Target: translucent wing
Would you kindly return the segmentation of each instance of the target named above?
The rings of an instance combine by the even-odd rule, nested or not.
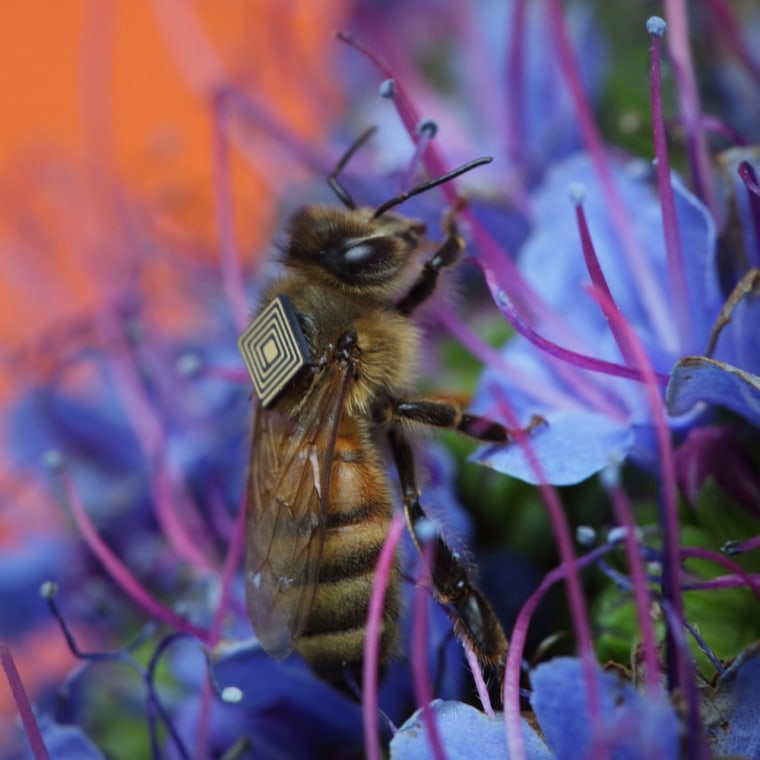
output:
[[[349,373],[336,365],[328,366],[315,380],[301,402],[296,416],[286,416],[273,409],[258,408],[256,415],[248,489],[247,520],[247,548],[245,578],[248,611],[257,637],[268,654],[278,659],[288,657],[304,627],[313,599],[318,576],[324,538],[326,499],[336,437],[341,418]]]

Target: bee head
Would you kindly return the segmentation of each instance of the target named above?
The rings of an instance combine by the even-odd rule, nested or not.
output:
[[[303,208],[293,216],[290,227],[290,242],[286,252],[286,261],[289,265],[327,274],[328,278],[344,289],[355,290],[376,287],[384,291],[390,288],[395,291],[393,284],[406,269],[415,251],[419,249],[427,229],[422,222],[389,212],[375,218],[372,209],[343,209],[331,206],[311,205]]]

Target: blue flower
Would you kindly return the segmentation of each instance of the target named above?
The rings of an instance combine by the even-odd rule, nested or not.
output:
[[[606,751],[610,756],[644,760],[651,757],[676,760],[680,755],[680,722],[674,706],[664,698],[655,699],[638,694],[631,685],[613,673],[597,672],[600,704],[599,712],[592,715],[583,686],[582,666],[577,659],[557,658],[537,667],[531,675],[532,690],[530,700],[536,722],[523,718],[521,728],[525,752],[528,760],[568,760],[579,757],[593,757]],[[473,757],[473,745],[486,757],[510,758],[502,715],[489,717],[471,707],[455,703],[440,702],[435,705],[434,715],[447,757],[457,760]],[[390,744],[394,760],[434,757],[426,728],[418,712],[407,721]]]
[[[639,161],[607,157],[626,212],[633,238],[624,241],[616,230],[606,192],[588,155],[580,153],[553,167],[533,198],[534,228],[519,253],[518,264],[527,283],[536,291],[536,301],[529,304],[532,331],[584,356],[624,366],[625,360],[600,306],[583,288],[589,281],[570,192],[582,188],[584,209],[600,266],[619,310],[645,348],[651,365],[663,383],[670,376],[667,399],[674,430],[693,423],[703,404],[725,406],[755,425],[760,425],[760,352],[757,348],[757,331],[748,327],[760,318],[760,300],[750,294],[738,303],[715,345],[712,358],[704,356],[711,344],[711,334],[728,296],[722,290],[716,223],[707,208],[673,175],[673,182],[678,228],[684,253],[684,277],[688,294],[686,335],[679,334],[675,302],[669,294],[661,208],[648,168]],[[651,409],[640,382],[592,370],[580,359],[571,364],[519,335],[508,342],[501,353],[514,374],[502,367],[489,367],[484,374],[473,407],[481,413],[495,413],[506,399],[525,421],[534,413],[543,416],[548,424],[531,438],[547,481],[557,484],[577,483],[613,463],[630,459],[650,469],[655,462]],[[476,454],[475,460],[533,483],[539,479],[518,445],[508,448],[487,447]],[[489,281],[497,304],[509,310],[513,306],[496,274]]]

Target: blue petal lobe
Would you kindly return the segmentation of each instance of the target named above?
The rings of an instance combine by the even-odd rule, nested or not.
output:
[[[471,706],[459,702],[435,700],[431,706],[446,756],[450,760],[469,760],[474,757],[509,759],[507,748],[503,716],[490,717]],[[420,709],[405,722],[392,739],[390,746],[392,760],[423,760],[434,757]],[[551,760],[552,756],[543,741],[527,723],[522,721],[522,730],[527,759],[532,760]]]
[[[544,481],[556,485],[569,485],[578,483],[598,472],[612,462],[622,460],[635,439],[631,425],[622,424],[603,415],[576,411],[565,411],[546,414],[546,425],[539,428],[532,433],[528,442],[533,453],[539,462]],[[472,460],[529,483],[536,484],[542,481],[531,462],[526,456],[525,447],[517,443],[506,446],[488,446],[480,449],[472,456]]]
[[[45,720],[40,722],[40,728],[44,743],[49,753],[50,757],[56,760],[104,760],[105,756],[101,752],[82,730],[78,725],[64,725]],[[31,751],[26,756],[31,757]]]

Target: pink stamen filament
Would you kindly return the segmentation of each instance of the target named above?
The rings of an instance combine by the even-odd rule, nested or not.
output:
[[[679,551],[682,558],[696,558],[710,561],[720,565],[730,571],[736,576],[742,580],[744,585],[760,600],[760,575],[748,573],[737,563],[722,554],[700,547],[682,547]],[[709,584],[709,581],[704,582]],[[690,587],[686,585],[683,587]]]
[[[642,248],[615,182],[601,136],[597,128],[591,108],[586,97],[575,57],[572,50],[565,22],[561,0],[549,0],[550,20],[560,67],[565,76],[571,97],[574,103],[581,133],[608,203],[610,216],[626,255],[626,262],[636,285],[636,290],[654,331],[665,348],[673,351],[677,350],[677,339],[673,334],[670,315],[666,307],[667,301],[652,267],[651,258]]]
[[[419,137],[415,145],[414,153],[408,167],[403,176],[400,191],[404,191],[411,186],[414,174],[422,162],[425,154],[429,147],[437,132],[437,126],[434,121],[424,120],[418,127],[416,131]]]
[[[112,351],[106,355],[106,362],[118,394],[150,468],[156,517],[167,540],[177,556],[201,570],[210,570],[213,566],[199,544],[198,537],[192,535],[188,526],[199,523],[196,508],[179,476],[165,459],[166,445],[166,435],[142,385],[131,349],[127,344],[115,317],[108,310],[102,309],[99,326],[104,344]]]
[[[86,544],[101,563],[109,574],[128,596],[151,617],[166,623],[179,631],[195,637],[204,643],[209,641],[209,631],[190,623],[154,598],[105,543],[96,530],[68,473],[61,471],[60,476],[66,498],[74,520]]]
[[[500,398],[500,408],[509,427],[517,432],[516,440],[536,478],[541,496],[547,508],[561,560],[568,569],[566,581],[569,606],[581,660],[592,725],[597,726],[601,717],[601,708],[598,684],[595,673],[597,667],[585,600],[577,568],[571,533],[556,489],[549,484],[529,436],[520,432],[519,422],[513,410],[505,398]],[[525,758],[525,750],[520,724],[520,701],[519,678],[521,668],[522,646],[516,649],[513,645],[508,649],[504,681],[504,719],[510,758]]]
[[[507,295],[496,283],[496,275],[484,265],[481,266],[498,307],[516,331],[540,349],[574,366],[612,376],[621,377],[643,383],[647,381],[640,369],[586,356],[562,347],[541,336],[526,324]],[[664,388],[669,381],[669,377],[660,373],[655,373],[655,381]]]
[[[43,740],[35,715],[9,647],[6,642],[0,639],[0,660],[26,735],[29,741],[30,747],[35,760],[49,760],[50,756]]]
[[[590,232],[582,200],[578,193],[574,192],[573,202],[580,236],[583,255],[587,270],[594,286],[604,293],[616,310],[620,311],[613,298],[597,256],[595,247]],[[627,355],[625,343],[611,322],[606,320],[622,357],[627,365],[632,365],[631,356]]]
[[[737,56],[755,81],[755,86],[760,88],[760,62],[754,57],[753,52],[747,44],[742,34],[734,13],[726,0],[709,0],[709,4],[716,17],[717,27],[726,39],[726,48]]]
[[[379,707],[378,702],[378,678],[379,648],[385,597],[392,567],[395,560],[396,549],[405,525],[403,516],[398,512],[393,518],[379,557],[369,605],[366,635],[364,644],[362,718],[364,731],[365,751],[368,760],[380,760],[381,754],[378,724]]]
[[[568,578],[570,573],[577,573],[614,549],[613,545],[605,544],[583,556],[574,560],[572,565],[562,564],[545,575],[538,587],[522,606],[516,619],[512,632],[508,654],[504,688],[504,716],[509,754],[509,758],[526,758],[525,749],[522,739],[520,705],[520,684],[521,667],[530,621],[538,605],[550,588],[556,583]]]
[[[496,717],[490,700],[487,686],[484,680],[481,668],[476,656],[469,646],[465,642],[463,644],[467,661],[470,668],[481,704],[486,715],[490,717]]]
[[[506,92],[510,98],[505,109],[505,137],[507,148],[507,152],[513,163],[522,168],[526,158],[523,148],[525,142],[523,137],[525,126],[520,116],[526,111],[523,82],[524,74],[524,54],[526,30],[525,20],[526,16],[526,0],[515,0],[513,6],[508,45],[507,68],[506,74],[507,86]]]
[[[228,554],[225,559],[221,578],[219,603],[214,613],[208,639],[208,649],[213,649],[221,639],[224,620],[229,610],[232,586],[243,552],[245,541],[245,524],[247,501],[245,497],[241,500],[231,537]],[[208,672],[202,684],[196,739],[196,757],[208,757],[208,735],[211,718],[210,714],[214,691],[211,681],[211,676]]]
[[[421,138],[416,127],[420,122],[419,112],[401,83],[397,79],[393,70],[383,59],[345,33],[339,31],[338,38],[356,50],[370,61],[379,71],[385,80],[393,82],[392,99],[403,125],[416,146]],[[475,238],[495,268],[506,268],[505,278],[511,293],[515,299],[529,303],[537,300],[527,295],[531,290],[507,253],[494,243],[488,234],[472,213],[465,208],[461,214],[472,227]],[[430,143],[424,154],[423,162],[430,177],[440,176],[446,173],[447,165],[434,143]],[[455,206],[458,199],[455,180],[439,186],[449,206]]]
[[[749,551],[760,548],[760,535],[742,542],[731,541],[722,547],[722,551],[733,555],[737,555]]]
[[[536,401],[537,405],[553,406],[559,408],[583,408],[572,395],[555,386],[538,384],[533,376],[508,362],[499,351],[491,346],[478,335],[469,329],[458,316],[447,309],[440,309],[436,316],[442,326],[474,356],[485,365],[502,373],[505,377],[509,377],[511,386],[525,393],[529,393]]]
[[[224,110],[217,106],[213,111],[213,123],[212,128],[213,150],[214,193],[220,264],[223,281],[237,331],[242,332],[248,325],[248,308],[238,250],[235,240],[234,221],[234,205],[232,197],[232,181],[230,169],[230,147],[227,140],[223,123],[225,116]]]
[[[431,706],[433,695],[427,666],[428,660],[428,608],[431,580],[429,568],[434,558],[434,543],[421,544],[422,555],[419,562],[419,575],[414,593],[414,605],[412,623],[411,666],[414,692],[417,703],[421,708],[422,722],[425,727],[429,744],[435,760],[445,760],[445,754],[435,715]]]
[[[662,477],[660,515],[661,529],[663,536],[663,571],[662,585],[664,598],[672,605],[674,618],[683,627],[683,602],[678,583],[678,570],[680,566],[678,509],[674,459],[669,427],[666,418],[663,399],[648,357],[636,334],[601,291],[589,288],[592,295],[599,302],[609,319],[616,322],[628,345],[629,350],[646,378],[644,387],[652,412],[652,421],[656,437],[660,460]],[[674,644],[670,653],[669,677],[671,688],[680,687],[689,698],[693,695],[693,685],[687,652]],[[689,699],[689,709],[696,709]],[[677,634],[673,633],[670,639],[674,642]]]
[[[747,146],[749,142],[746,136],[734,127],[713,115],[703,113],[700,117],[700,123],[705,131],[718,135],[726,139],[735,145],[742,146]],[[667,126],[669,128],[678,126],[683,127],[683,120],[679,117],[668,119]]]
[[[616,518],[619,524],[625,528],[624,541],[640,632],[642,636],[647,686],[650,696],[661,692],[660,673],[657,645],[650,610],[650,597],[643,564],[636,536],[636,529],[630,504],[625,493],[619,484],[615,483],[609,490]]]
[[[657,181],[661,205],[669,284],[673,302],[673,310],[679,335],[681,353],[691,353],[694,348],[690,317],[691,313],[684,269],[684,261],[675,206],[675,199],[671,182],[670,165],[662,103],[660,62],[661,36],[664,32],[664,25],[660,19],[649,19],[648,28],[652,43],[650,66],[650,92]]]
[[[684,125],[689,161],[696,194],[704,201],[715,217],[717,208],[710,169],[711,159],[705,135],[701,123],[701,112],[698,89],[690,49],[688,11],[684,0],[665,0],[666,15],[670,32],[668,36],[668,47],[676,79],[679,108]],[[657,53],[652,55],[659,57],[659,43],[657,43]]]

